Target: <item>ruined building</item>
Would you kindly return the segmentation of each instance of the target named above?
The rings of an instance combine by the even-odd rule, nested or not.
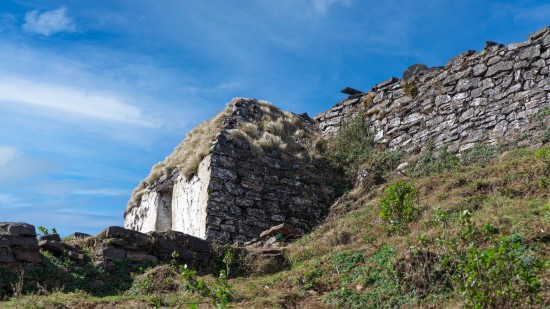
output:
[[[335,195],[335,175],[312,149],[313,139],[320,134],[310,117],[282,111],[266,102],[249,99],[235,99],[217,116],[194,129],[166,160],[155,166],[146,180],[136,189],[125,213],[125,227],[142,232],[172,230],[179,231],[205,239],[221,242],[243,242],[255,238],[263,231],[276,224],[288,223],[304,232],[322,222]]]
[[[538,145],[550,136],[550,27],[530,35],[527,41],[506,46],[488,41],[480,52],[468,51],[457,56],[441,67],[429,68],[423,65],[412,66],[401,79],[393,78],[376,85],[368,93],[350,89],[344,91],[351,96],[313,119],[281,111],[267,103],[248,99],[236,99],[217,117],[197,127],[165,161],[154,167],[150,176],[136,189],[125,214],[125,226],[142,232],[172,229],[210,240],[225,242],[245,241],[258,236],[261,231],[284,221],[304,231],[322,222],[335,193],[335,176],[311,146],[319,133],[329,138],[353,116],[365,117],[370,123],[376,142],[389,148],[414,153],[421,151],[429,141],[452,152],[462,152],[473,148],[476,144],[493,145],[512,142],[521,145]]]

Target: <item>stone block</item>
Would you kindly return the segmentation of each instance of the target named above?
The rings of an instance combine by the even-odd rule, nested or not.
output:
[[[513,69],[514,62],[512,61],[502,61],[504,62],[499,62],[489,67],[486,74],[484,75],[487,77],[491,77],[499,73],[509,71]]]
[[[95,253],[96,257],[99,257],[107,260],[116,261],[123,261],[126,257],[126,250],[117,248],[111,246],[108,246],[104,247],[97,247]]]
[[[61,240],[61,238],[59,234],[48,234],[50,235],[45,235],[40,237],[39,240],[48,240],[60,242]]]
[[[33,225],[25,223],[17,222],[0,222],[0,235],[14,235],[23,236],[36,237],[36,233],[35,228]]]
[[[260,233],[260,239],[265,240],[277,234],[279,234],[286,237],[293,236],[297,237],[302,235],[301,232],[294,227],[288,224],[284,223],[274,226],[269,229]]]
[[[115,226],[111,226],[99,234],[106,238],[115,238],[122,239],[137,246],[146,246],[150,245],[151,241],[148,235],[137,231],[126,229],[122,227]]]
[[[25,248],[15,248],[17,249],[12,249],[13,257],[14,255],[14,260],[17,262],[36,263],[40,263],[42,262],[42,258],[40,254],[37,249]]]

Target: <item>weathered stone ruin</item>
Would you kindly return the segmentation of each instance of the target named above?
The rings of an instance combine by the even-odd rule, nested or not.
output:
[[[38,242],[36,232],[34,226],[26,223],[4,222],[0,222],[0,265],[10,265],[16,263],[41,263],[41,256],[38,249]]]
[[[136,264],[174,261],[191,265],[204,266],[212,259],[213,248],[211,243],[202,239],[174,231],[158,232],[153,232],[146,234],[114,226],[108,228],[95,236],[86,236],[82,233],[74,233],[83,237],[73,237],[62,240],[58,234],[45,235],[38,238],[34,226],[26,223],[0,222],[0,267],[14,267],[38,265],[43,263],[41,252],[48,252],[54,256],[67,258],[81,265],[93,260],[96,265],[108,270],[116,269],[116,262],[125,261]],[[93,253],[93,257],[87,256],[82,249],[87,247]]]
[[[89,245],[93,250],[96,265],[109,269],[115,268],[117,262],[128,261],[136,263],[142,263],[146,262],[155,263],[161,261],[166,263],[172,260],[191,265],[199,264],[203,265],[209,262],[212,256],[212,246],[210,242],[188,235],[178,232],[173,231],[161,232],[154,232],[147,234],[125,229],[121,227],[112,226],[97,235],[89,241]]]
[[[66,256],[70,259],[80,264],[84,264],[86,261],[85,255],[79,246],[73,243],[66,242],[61,239],[60,235],[56,234],[51,234],[49,235],[41,236],[39,239],[39,248],[43,251],[49,252],[55,256]]]
[[[420,64],[412,65],[403,75],[403,80],[394,77],[376,85],[367,93],[348,88],[342,92],[351,95],[330,109],[316,116],[314,122],[309,118],[279,111],[269,104],[249,99],[237,99],[214,120],[209,131],[215,133],[208,143],[207,148],[193,166],[172,164],[179,148],[160,165],[154,168],[151,176],[137,188],[125,214],[125,227],[142,232],[172,230],[179,231],[205,239],[224,243],[243,242],[256,238],[262,230],[284,222],[304,231],[320,223],[326,215],[328,206],[333,200],[334,177],[327,168],[303,151],[288,151],[288,145],[307,145],[319,134],[329,137],[351,118],[358,115],[369,120],[376,142],[395,150],[417,153],[431,140],[436,148],[444,147],[450,152],[462,152],[471,149],[477,144],[494,145],[516,142],[523,146],[540,144],[541,136],[550,126],[550,116],[540,119],[533,116],[550,107],[550,28],[545,28],[529,36],[528,41],[507,45],[487,41],[481,52],[467,51],[450,60],[445,66],[430,68]],[[300,124],[300,129],[290,132],[274,129],[274,114]],[[179,147],[193,150],[197,146],[186,139]],[[258,148],[258,141],[271,146]]]
[[[166,169],[164,174],[137,189],[134,193],[134,203],[130,202],[125,214],[125,227],[142,232],[173,230],[209,240],[224,243],[244,242],[257,237],[262,231],[281,223],[288,223],[303,232],[322,222],[335,195],[335,185],[337,178],[330,168],[307,150],[314,138],[319,134],[313,120],[306,115],[297,115],[287,112],[283,112],[266,102],[249,99],[235,99],[219,116],[202,125],[209,132],[216,131],[208,145],[203,157],[199,157],[196,169],[189,172],[188,163]],[[191,132],[186,139],[165,162],[170,162],[181,148],[200,147],[191,145],[193,137],[201,133]]]
[[[540,144],[540,134],[550,127],[550,117],[540,120],[533,120],[533,116],[544,109],[550,107],[550,28],[547,27],[529,36],[527,41],[506,46],[489,41],[481,52],[468,51],[453,58],[444,67],[426,68],[421,65],[413,65],[403,76],[406,81],[393,78],[376,85],[368,92],[360,96],[353,96],[345,99],[329,110],[314,117],[326,137],[337,132],[341,124],[358,112],[363,112],[371,123],[376,141],[393,149],[399,149],[409,152],[417,152],[431,139],[437,147],[445,146],[452,152],[469,150],[477,143],[492,145],[518,140],[525,145]]]

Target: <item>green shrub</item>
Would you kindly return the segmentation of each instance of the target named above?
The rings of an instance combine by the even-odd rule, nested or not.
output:
[[[541,110],[531,118],[531,121],[534,122],[543,120],[545,117],[550,115],[550,107],[546,107]]]
[[[546,146],[536,150],[535,155],[535,159],[543,164],[544,171],[547,172],[550,170],[550,146]]]
[[[540,280],[537,276],[542,268],[541,261],[531,254],[522,243],[522,239],[516,233],[512,235],[493,240],[487,248],[483,248],[473,245],[467,247],[463,255],[457,264],[457,272],[455,278],[461,294],[472,307],[481,308],[489,307],[498,308],[511,308],[523,304],[525,300],[532,304],[538,301],[537,297],[541,287]]]
[[[357,116],[349,121],[341,124],[340,129],[336,135],[328,141],[326,149],[326,154],[330,163],[336,168],[342,171],[347,178],[351,180],[361,165],[370,167],[377,172],[381,174],[394,169],[401,159],[401,153],[385,149],[380,145],[376,144],[370,128],[370,124],[362,115],[362,113],[357,113]]]
[[[396,183],[385,188],[385,192],[380,201],[380,217],[389,221],[390,232],[402,232],[409,222],[413,221],[414,217],[417,212],[418,192],[417,188],[413,185],[405,181],[399,181]]]
[[[417,177],[438,174],[440,173],[454,171],[458,167],[460,160],[456,155],[448,152],[445,146],[440,147],[438,152],[436,153],[435,145],[432,140],[429,140],[426,145],[426,149],[422,155],[413,166],[413,167],[409,174],[413,177]]]
[[[470,166],[485,167],[499,154],[506,150],[506,147],[496,146],[488,146],[476,143],[473,148],[468,151],[465,151],[460,157],[453,153],[447,152],[447,146],[443,145],[437,151],[434,144],[431,140],[426,144],[426,149],[420,158],[416,162],[409,173],[413,177],[418,177],[427,176],[456,171],[460,166]]]
[[[367,160],[370,154],[374,151],[375,145],[368,123],[360,114],[349,122],[341,124],[339,132],[328,142],[327,149],[327,154],[330,162],[336,167],[342,170],[346,176],[351,177],[357,170],[360,164]]]
[[[40,235],[42,236],[46,236],[52,234],[58,234],[56,228],[52,228],[51,233],[50,233],[49,229],[44,227],[45,226],[38,226],[39,234]]]
[[[447,282],[451,282],[456,293],[465,300],[467,307],[478,308],[517,308],[538,303],[540,294],[542,288],[540,275],[546,266],[543,260],[535,255],[519,234],[515,233],[502,237],[497,237],[499,229],[491,224],[486,224],[481,227],[476,226],[472,220],[470,211],[466,210],[455,216],[436,208],[432,221],[441,227],[441,231],[431,242],[425,239],[418,242],[424,252],[431,250],[437,252],[436,258],[432,259],[428,262],[439,261],[444,275],[436,278],[440,282],[432,282],[431,285],[443,284]],[[453,222],[458,222],[459,228],[456,232],[450,227]]]
[[[180,265],[180,270],[182,277],[186,282],[183,287],[186,292],[198,293],[202,296],[211,298],[212,304],[219,308],[226,308],[233,297],[233,293],[231,290],[231,286],[227,281],[226,270],[221,270],[219,276],[216,281],[215,281],[209,285],[202,279],[197,279],[197,272],[188,268],[187,265]]]
[[[488,146],[483,145],[478,143],[476,143],[472,149],[464,153],[460,159],[460,165],[471,166],[476,165],[474,166],[484,167],[488,165],[491,160],[495,158],[497,154],[501,152],[500,147]]]
[[[337,308],[398,308],[408,304],[410,305],[418,302],[414,294],[408,293],[401,287],[394,270],[393,263],[395,259],[396,249],[383,244],[380,249],[369,258],[365,259],[362,252],[338,254],[333,259],[335,268],[342,276],[342,280],[340,289],[333,291],[325,297],[325,301]],[[360,286],[361,290],[356,289]]]

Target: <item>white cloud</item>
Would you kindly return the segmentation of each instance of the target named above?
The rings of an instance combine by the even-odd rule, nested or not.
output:
[[[73,194],[78,195],[83,195],[102,196],[121,196],[128,195],[129,191],[127,190],[115,189],[83,189],[81,190],[77,190],[73,191]]]
[[[65,32],[76,32],[76,27],[74,21],[67,14],[67,7],[62,6],[57,9],[40,13],[36,10],[30,11],[25,15],[25,22],[23,25],[23,30],[33,33],[41,34],[45,36],[49,36],[56,33]]]
[[[342,5],[349,5],[351,1],[352,0],[313,0],[313,5],[315,10],[320,13],[326,13],[330,7],[337,4]]]
[[[1,193],[0,194],[0,205],[14,206],[13,205],[13,204],[17,204],[21,202],[21,200],[9,194]]]
[[[11,146],[0,146],[0,168],[6,166],[11,162],[15,160],[19,155],[18,151],[15,147]]]
[[[40,158],[29,157],[22,152],[17,148],[10,145],[0,145],[0,185],[4,187],[7,185],[14,185],[17,181],[32,178],[49,171],[53,167],[52,163]]]
[[[152,119],[146,119],[142,114],[141,109],[136,106],[124,102],[112,95],[103,93],[93,92],[88,90],[53,84],[44,83],[32,81],[16,77],[5,77],[0,79],[0,102],[5,101],[11,103],[22,104],[50,109],[60,112],[67,113],[66,117],[73,115],[106,121],[131,124],[148,127],[159,127],[160,123]]]

